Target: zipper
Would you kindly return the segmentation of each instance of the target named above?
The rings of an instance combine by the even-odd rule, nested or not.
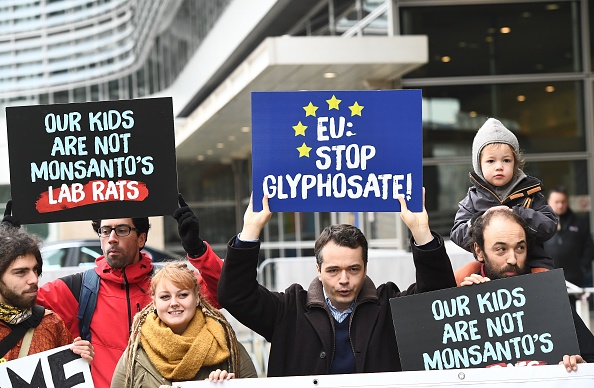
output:
[[[125,273],[125,266],[122,270],[122,274],[123,274],[126,293],[126,297],[128,314],[129,329],[129,333],[131,332],[132,324],[132,313],[130,297],[130,292],[129,285],[126,274]]]
[[[484,185],[476,179],[475,180],[474,176],[470,175],[471,178],[475,184],[481,187],[487,191],[502,204],[503,204],[509,200],[514,199],[518,197],[523,197],[526,196],[522,193],[525,191],[529,191],[534,188],[539,187],[539,184],[535,184],[530,186],[525,187],[521,189],[509,194],[507,197],[502,200],[499,199],[499,198],[491,189]],[[518,196],[518,194],[522,195]]]

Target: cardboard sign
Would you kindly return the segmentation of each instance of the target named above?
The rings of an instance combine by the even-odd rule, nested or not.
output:
[[[13,213],[22,223],[37,223],[94,219],[100,218],[140,217],[170,214],[177,208],[177,181],[172,102],[171,98],[146,99],[32,106],[7,107],[6,112],[13,207]]]
[[[91,375],[89,364],[77,354],[73,353],[70,349],[70,345],[61,347],[14,360],[4,363],[0,363],[0,387],[5,388],[36,387],[59,388],[68,388],[72,387],[83,388],[90,388],[94,387]]]
[[[404,195],[410,210],[422,211],[422,99],[420,90],[383,90],[375,91],[252,92],[252,146],[254,211],[261,211],[261,199],[267,194],[271,211],[279,211],[400,211],[399,195]]]
[[[497,367],[556,364],[566,355],[580,354],[562,269],[545,272],[512,277],[493,281],[478,285],[464,286],[392,299],[390,300],[397,341],[403,370],[428,370],[479,367]]]

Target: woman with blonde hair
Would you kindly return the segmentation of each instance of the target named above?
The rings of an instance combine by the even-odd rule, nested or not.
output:
[[[234,331],[221,312],[215,308],[203,298],[199,291],[196,275],[184,262],[167,264],[152,277],[151,288],[153,301],[135,316],[128,345],[116,367],[111,384],[112,388],[158,387],[171,384],[176,381],[187,381],[208,379],[212,381],[220,381],[232,378],[258,377],[249,355],[243,346],[238,342]]]

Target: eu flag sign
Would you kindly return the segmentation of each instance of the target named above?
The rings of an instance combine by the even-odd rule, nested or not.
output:
[[[325,211],[375,211],[400,212],[399,196],[405,196],[409,210],[422,212],[422,96],[420,90],[379,90],[375,91],[312,91],[290,92],[252,92],[252,143],[254,210],[261,211],[261,198],[267,194],[271,210],[275,212],[290,211],[310,212]]]

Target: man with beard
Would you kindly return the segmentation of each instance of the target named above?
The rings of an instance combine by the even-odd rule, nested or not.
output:
[[[517,214],[506,209],[500,209],[489,212],[475,220],[470,229],[470,239],[473,249],[473,254],[480,264],[480,270],[475,273],[467,273],[460,285],[465,286],[483,283],[492,280],[531,273],[526,261],[531,241],[528,227],[524,219]],[[594,362],[594,336],[572,307],[573,318],[580,350],[580,355],[564,355],[562,362],[568,371],[577,370],[577,363]]]
[[[151,258],[142,251],[147,239],[150,226],[148,217],[133,218],[101,219],[92,221],[92,227],[99,237],[103,254],[96,259],[96,266],[92,270],[99,276],[96,305],[88,328],[91,342],[97,353],[96,360],[91,369],[94,386],[98,388],[109,388],[115,367],[127,345],[134,316],[151,302],[150,282],[153,272],[153,264]],[[173,217],[178,221],[178,229],[187,258],[192,265],[201,272],[197,275],[201,293],[216,307],[219,307],[216,296],[217,285],[223,261],[213,251],[210,246],[199,237],[199,220],[180,195],[179,200],[181,207],[174,212]],[[81,278],[80,274],[67,276],[45,284],[40,288],[38,303],[55,311],[62,317],[71,333],[84,333],[80,326],[82,321],[78,316],[79,308],[84,302],[80,301]]]
[[[60,317],[52,311],[36,305],[38,289],[38,280],[42,270],[42,261],[37,238],[23,230],[17,228],[6,222],[1,222],[0,227],[0,356],[0,362],[8,361],[73,343],[72,351],[91,363],[94,356],[94,350],[90,343],[79,338],[74,342],[71,334]]]

